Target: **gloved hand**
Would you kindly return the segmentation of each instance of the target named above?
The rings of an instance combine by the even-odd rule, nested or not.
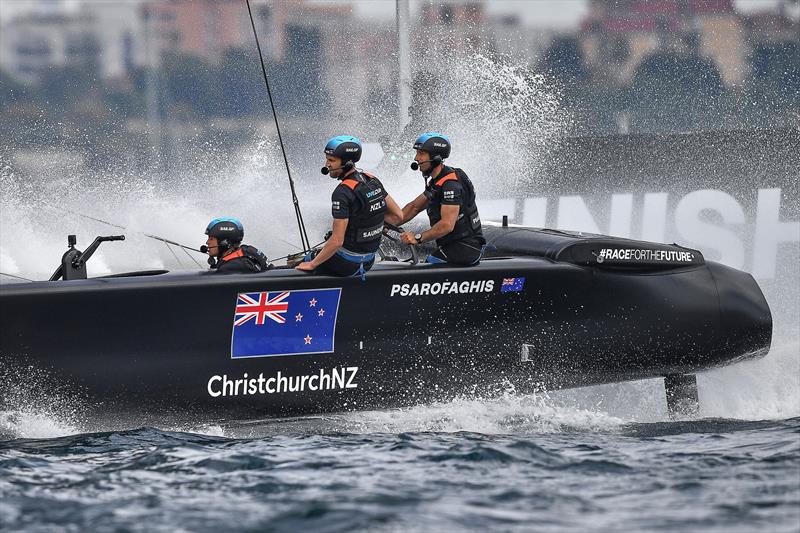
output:
[[[330,229],[324,236],[324,241],[326,241],[330,239],[332,235],[332,231]]]

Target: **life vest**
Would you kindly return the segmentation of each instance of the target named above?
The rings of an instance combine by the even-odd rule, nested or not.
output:
[[[242,271],[261,272],[268,270],[272,267],[265,254],[253,246],[247,245],[241,245],[237,250],[219,259],[213,268],[225,270],[224,265],[234,260],[241,259],[236,263],[243,263]]]
[[[438,245],[443,246],[467,238],[474,238],[483,241],[480,219],[476,203],[476,197],[473,185],[467,175],[461,169],[444,167],[440,176],[430,180],[426,188],[425,195],[428,200],[427,213],[429,217],[431,226],[433,226],[441,220],[441,211],[443,195],[443,186],[447,181],[456,180],[461,183],[463,190],[458,217],[452,232],[436,240]]]
[[[350,188],[356,196],[358,201],[357,211],[350,216],[345,234],[343,246],[347,251],[363,254],[376,252],[380,245],[384,223],[384,214],[387,209],[386,199],[387,194],[381,182],[374,176],[368,173],[358,171],[342,180],[340,185]]]

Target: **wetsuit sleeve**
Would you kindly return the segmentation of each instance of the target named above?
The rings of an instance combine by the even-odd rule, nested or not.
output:
[[[455,180],[448,180],[441,186],[441,205],[460,205],[463,197],[463,187],[461,183]]]
[[[354,207],[353,204],[355,199],[350,190],[345,186],[336,186],[336,188],[332,194],[332,215],[334,219],[348,219],[354,211]]]

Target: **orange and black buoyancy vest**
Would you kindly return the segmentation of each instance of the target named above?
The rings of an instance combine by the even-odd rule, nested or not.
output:
[[[441,212],[443,193],[443,187],[449,180],[457,180],[462,186],[463,192],[459,208],[459,213],[456,223],[452,232],[436,240],[437,244],[441,246],[449,244],[465,238],[475,238],[483,241],[480,219],[476,203],[476,196],[472,182],[463,170],[456,168],[444,167],[442,171],[438,177],[430,180],[426,188],[425,195],[428,200],[427,212],[432,227],[442,219]]]
[[[257,272],[269,270],[272,266],[264,253],[252,246],[244,244],[233,252],[218,259],[212,269],[219,271]]]
[[[387,194],[381,182],[374,176],[368,173],[358,171],[344,179],[341,183],[351,189],[358,199],[358,211],[350,215],[343,245],[346,250],[357,253],[372,253],[377,251],[380,245],[384,223],[384,215],[387,209],[386,199]]]

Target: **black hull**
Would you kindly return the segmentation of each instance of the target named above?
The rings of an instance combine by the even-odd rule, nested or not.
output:
[[[6,389],[4,401],[13,396],[6,387],[25,387],[27,371],[43,371],[53,386],[70,388],[98,416],[162,417],[172,413],[197,420],[246,419],[402,406],[472,394],[491,394],[511,387],[518,392],[574,387],[695,372],[766,354],[771,341],[772,317],[760,289],[750,275],[713,263],[659,266],[590,264],[573,245],[565,258],[565,245],[598,241],[592,237],[487,227],[487,235],[496,246],[493,256],[474,268],[388,263],[378,264],[365,279],[312,276],[289,269],[240,276],[190,273],[7,285],[0,287],[0,369]],[[341,287],[333,352],[232,359],[231,339],[238,292],[291,291]],[[500,292],[504,278],[525,278],[521,291]],[[428,283],[428,295],[410,294],[419,291]],[[605,238],[603,244],[631,242]]]

